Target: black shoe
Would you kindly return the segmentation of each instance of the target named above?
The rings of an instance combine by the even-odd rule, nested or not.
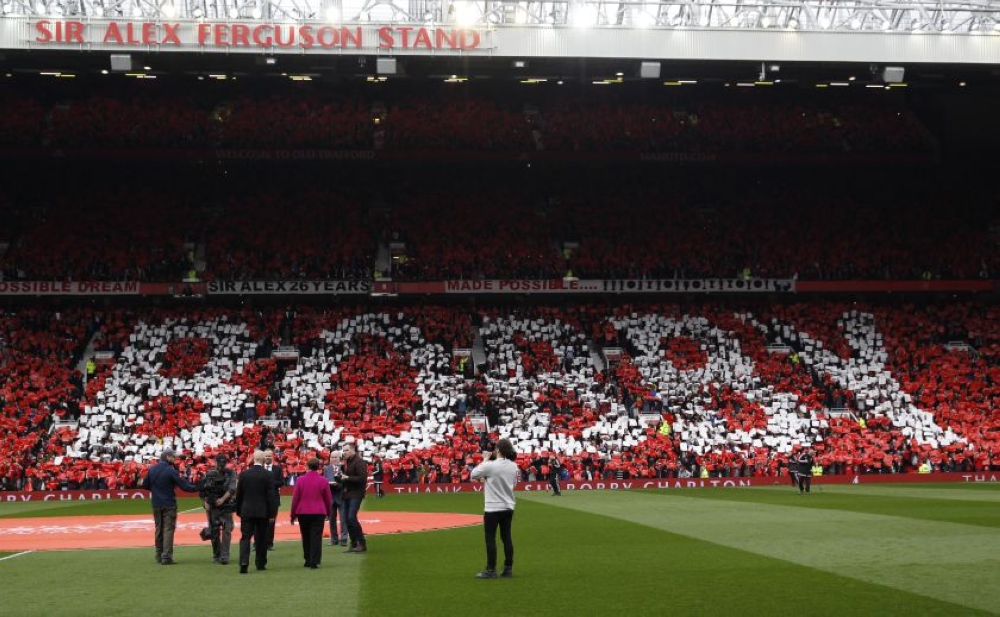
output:
[[[312,564],[314,565],[310,565],[309,568],[314,569],[318,569],[319,566],[316,564]]]
[[[239,570],[240,574],[247,574],[248,572],[248,566],[245,566],[241,565]]]
[[[497,579],[498,575],[495,570],[488,569],[483,571],[476,574],[474,578],[481,579]]]
[[[175,561],[171,559],[162,559],[161,564],[165,566],[170,565],[175,565]]]
[[[512,568],[507,567],[506,566],[500,576],[503,578],[508,579],[513,578]]]
[[[273,545],[270,545],[267,550],[269,551],[273,551],[275,550]]]
[[[230,561],[221,559],[218,562],[219,565],[228,565]]]
[[[257,566],[256,569],[258,571],[266,571],[266,566]]]
[[[340,541],[340,546],[347,546],[348,544],[348,540],[345,539]]]

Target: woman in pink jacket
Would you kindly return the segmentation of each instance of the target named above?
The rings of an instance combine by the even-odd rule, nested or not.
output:
[[[313,458],[308,461],[309,471],[298,479],[295,485],[291,509],[291,521],[293,525],[299,520],[305,566],[316,570],[321,562],[324,521],[332,514],[332,496],[328,482],[319,472],[321,465],[320,459]]]

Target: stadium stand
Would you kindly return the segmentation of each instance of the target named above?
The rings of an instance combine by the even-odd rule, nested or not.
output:
[[[153,188],[130,178],[114,189],[74,175],[50,193],[0,196],[0,212],[10,224],[0,231],[0,274],[3,280],[45,280],[178,282],[194,269],[201,280],[372,280],[380,250],[388,254],[390,244],[400,245],[399,259],[381,273],[397,281],[563,278],[568,272],[579,278],[656,279],[745,276],[807,280],[983,280],[1000,271],[1000,251],[990,229],[994,196],[982,188],[876,186],[868,173],[845,179],[817,194],[814,175],[773,183],[752,172],[736,172],[723,184],[709,171],[687,173],[675,183],[643,184],[641,171],[623,170],[612,182],[606,174],[574,183],[570,172],[536,177],[520,172],[494,172],[452,179],[447,187],[429,186],[420,170],[396,174],[391,189],[373,171],[339,172],[326,184],[316,182],[308,172],[272,168],[200,178],[205,188],[193,194],[176,184]],[[941,216],[941,203],[950,203],[948,217]],[[83,194],[88,208],[78,207]]]
[[[3,422],[16,438],[6,441],[1,463],[6,488],[127,487],[163,446],[186,452],[186,473],[198,478],[218,451],[243,458],[270,430],[281,459],[294,476],[311,454],[356,439],[365,455],[380,453],[394,482],[459,482],[479,458],[481,436],[472,430],[471,415],[489,418],[492,436],[515,438],[525,476],[535,473],[532,461],[557,452],[573,478],[780,475],[797,447],[814,445],[826,473],[873,473],[912,470],[927,459],[940,470],[982,470],[1000,464],[1000,417],[996,416],[999,335],[996,309],[967,302],[938,306],[865,306],[820,302],[735,307],[716,304],[494,308],[471,310],[442,306],[319,309],[69,310],[56,315],[26,308],[3,316]],[[92,332],[96,349],[112,351],[115,361],[98,366],[85,385],[74,368]],[[474,372],[453,352],[481,343],[486,360]],[[299,354],[297,363],[272,357],[272,351],[289,341]],[[623,354],[608,365],[601,358],[604,347],[622,347]],[[79,424],[53,428],[56,418],[79,419]]]
[[[571,88],[520,93],[487,84],[427,85],[380,84],[375,90],[348,86],[333,93],[303,88],[268,89],[254,92],[144,84],[94,95],[92,91],[37,87],[20,97],[13,92],[0,100],[0,147],[192,149],[197,148],[316,148],[349,150],[518,151],[750,152],[839,153],[846,152],[930,152],[936,147],[932,135],[912,111],[896,101],[841,101],[830,97],[802,98],[796,103],[780,102],[760,93],[745,92],[738,100],[674,95],[633,86],[616,93]]]

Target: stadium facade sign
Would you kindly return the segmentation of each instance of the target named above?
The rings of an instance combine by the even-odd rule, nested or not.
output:
[[[182,18],[119,19],[55,17],[21,13],[20,6],[34,3],[14,3],[14,14],[0,16],[0,49],[64,49],[82,51],[115,51],[288,54],[470,55],[536,58],[634,58],[672,60],[743,61],[748,58],[763,58],[773,62],[837,62],[923,64],[1000,64],[1000,49],[991,36],[972,36],[952,30],[938,32],[936,23],[913,30],[929,34],[917,37],[906,31],[853,31],[846,27],[816,30],[751,27],[581,27],[528,24],[431,25],[411,22],[390,24],[352,20],[336,24],[317,21],[274,22],[246,17],[231,20]],[[38,4],[39,12],[53,5]],[[909,7],[929,14],[930,9]]]
[[[114,21],[63,19],[40,19],[29,23],[29,46],[42,48],[76,46],[130,49],[155,48],[161,51],[237,51],[242,50],[260,52],[316,50],[353,50],[358,52],[466,53],[490,47],[490,29],[404,25],[334,25],[322,23],[271,23],[203,21]]]
[[[212,295],[359,295],[371,294],[372,289],[372,282],[368,280],[347,281],[301,280],[279,280],[275,281],[214,281],[207,283],[207,294]]]
[[[424,294],[428,293],[461,294],[575,294],[620,293],[789,293],[795,292],[795,281],[788,279],[628,279],[587,280],[565,279],[527,280],[465,280],[419,283],[375,283],[375,292],[386,294]]]
[[[603,280],[603,291],[610,292],[637,293],[716,292],[731,293],[749,293],[771,292],[786,293],[795,291],[795,281],[788,279],[765,279],[754,278],[750,279],[681,279]]]
[[[81,296],[138,295],[140,291],[140,282],[103,282],[35,281],[0,281],[0,296]]]

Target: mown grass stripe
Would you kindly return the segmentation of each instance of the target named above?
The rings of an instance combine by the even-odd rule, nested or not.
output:
[[[176,566],[161,566],[154,563],[152,548],[87,551],[36,552],[28,559],[16,559],[3,564],[3,614],[16,616],[141,615],[159,612],[186,615],[218,614],[261,615],[287,614],[302,615],[358,615],[359,579],[365,556],[342,555],[339,548],[324,548],[323,565],[317,570],[303,569],[300,543],[278,543],[275,551],[270,553],[267,572],[256,572],[251,564],[248,575],[239,575],[235,557],[239,549],[234,545],[233,560],[227,567],[212,564],[210,546],[180,547],[175,550]]]
[[[875,496],[897,498],[930,499],[979,502],[987,502],[993,504],[1000,504],[1000,486],[995,490],[980,490],[941,488],[916,488],[908,486],[870,485],[865,486],[843,485],[829,485],[822,488],[824,493],[858,496]]]
[[[1000,564],[1000,538],[995,530],[982,527],[842,510],[785,506],[741,500],[708,499],[674,493],[645,494],[595,492],[564,497],[553,505],[637,523],[717,544],[955,604],[994,613],[1000,609],[1000,586],[995,584],[995,574]],[[818,494],[801,499],[823,499]]]
[[[466,615],[484,613],[495,615],[715,615],[725,613],[780,615],[840,615],[858,612],[858,606],[878,615],[977,614],[964,607],[836,575],[776,559],[584,511],[558,508],[540,498],[520,499],[513,526],[516,549],[514,580],[479,581],[472,576],[484,566],[482,528],[460,529],[409,536],[373,538],[363,574],[362,615]],[[657,501],[647,498],[631,504],[655,517]]]
[[[747,502],[811,509],[839,510],[889,516],[901,516],[931,521],[967,524],[1000,529],[1000,509],[992,499],[970,499],[948,500],[935,497],[936,493],[910,493],[894,496],[891,488],[861,487],[814,487],[811,494],[801,495],[789,486],[746,489],[723,489],[688,491],[683,496],[705,500]],[[1000,491],[983,492],[969,491],[971,497],[996,496]],[[898,487],[901,491],[907,491],[905,487]],[[650,491],[645,493],[653,495],[658,493]]]

